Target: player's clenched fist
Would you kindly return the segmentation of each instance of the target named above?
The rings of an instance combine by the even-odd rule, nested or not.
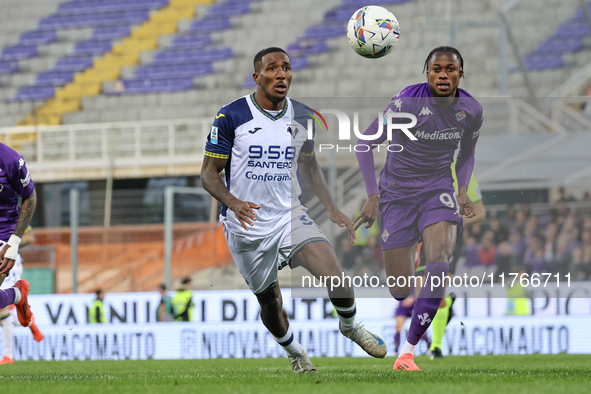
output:
[[[242,201],[237,201],[236,203],[229,207],[236,215],[241,224],[244,229],[248,231],[247,224],[253,227],[253,222],[256,221],[255,213],[254,209],[260,209],[261,207],[255,203]]]
[[[465,192],[460,191],[457,201],[460,208],[459,213],[462,216],[466,216],[466,218],[470,218],[475,217],[476,213],[474,204]]]
[[[367,223],[365,227],[370,228],[373,224],[376,219],[378,212],[380,197],[381,196],[376,194],[369,196],[360,213],[354,220],[355,230],[357,230],[363,223]]]
[[[10,245],[9,244],[5,244],[3,248],[0,251],[0,273],[5,274],[7,274],[13,267],[15,263],[15,260],[4,256],[10,247]]]

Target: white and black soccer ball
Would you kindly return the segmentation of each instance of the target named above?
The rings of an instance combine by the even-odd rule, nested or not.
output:
[[[366,6],[356,11],[352,16],[348,23],[347,32],[347,37],[351,46],[355,52],[364,57],[369,58],[379,58],[387,55],[398,42],[400,35],[400,29],[398,21],[392,12],[380,6]]]

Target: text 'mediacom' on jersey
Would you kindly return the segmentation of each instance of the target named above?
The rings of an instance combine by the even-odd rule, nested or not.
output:
[[[355,139],[367,141],[374,140],[381,134],[385,125],[388,140],[392,140],[392,135],[394,131],[401,130],[411,141],[416,141],[417,137],[410,130],[417,125],[417,117],[413,114],[402,112],[394,112],[390,109],[384,114],[378,114],[378,126],[374,135],[365,135],[359,128],[359,112],[353,112],[353,122],[351,122],[349,115],[343,111],[335,109],[322,109],[315,114],[332,114],[337,117],[338,127],[338,141],[351,141],[352,137],[351,132],[351,124],[353,127],[353,132]],[[350,145],[346,146],[322,143],[318,145],[319,151],[336,149],[338,151],[343,150],[351,152],[366,149],[367,145]],[[313,139],[312,120],[308,118],[307,131],[307,135],[308,139]],[[400,145],[396,144],[396,146],[388,146],[388,151],[395,152],[400,152],[404,148]],[[402,120],[408,120],[411,122],[403,123],[398,123]]]

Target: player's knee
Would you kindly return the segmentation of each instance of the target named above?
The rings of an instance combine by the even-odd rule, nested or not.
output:
[[[393,288],[389,288],[390,293],[394,299],[395,298],[398,301],[402,301],[407,298],[410,294],[412,290],[411,288],[404,288],[400,289],[400,288],[395,291]]]

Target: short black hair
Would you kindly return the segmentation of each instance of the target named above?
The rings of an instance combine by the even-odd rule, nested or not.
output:
[[[456,48],[449,46],[441,46],[435,48],[430,52],[425,61],[424,66],[423,73],[424,73],[429,70],[428,69],[428,64],[430,60],[435,53],[441,52],[445,52],[455,54],[458,58],[460,62],[460,70],[463,70],[464,62],[462,57],[460,53]]]
[[[281,52],[285,54],[289,57],[289,55],[284,49],[277,47],[270,47],[263,49],[256,54],[254,58],[253,63],[254,71],[257,72],[258,67],[256,66],[261,64],[262,63],[262,59],[265,55],[270,53]]]
[[[183,284],[188,284],[192,282],[192,279],[191,278],[187,276],[188,277],[184,277],[181,282]]]
[[[166,291],[167,289],[166,285],[165,284],[161,284],[157,287],[161,290]]]
[[[98,297],[101,293],[103,293],[103,290],[101,289],[97,289],[95,293]]]

